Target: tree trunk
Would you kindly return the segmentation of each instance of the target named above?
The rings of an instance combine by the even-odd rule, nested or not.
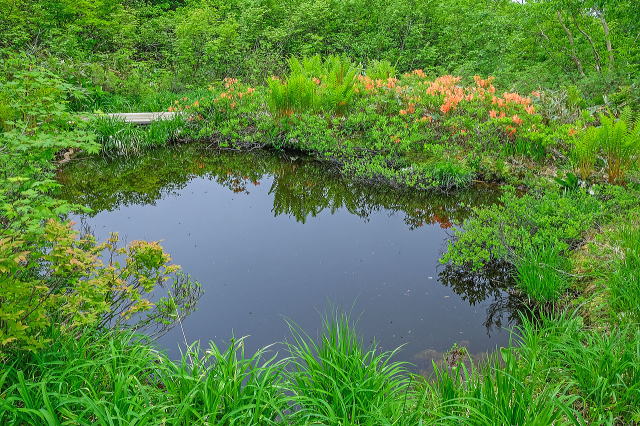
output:
[[[584,77],[585,75],[582,64],[580,60],[577,55],[577,52],[575,46],[575,40],[573,34],[569,28],[565,25],[563,16],[561,12],[557,11],[556,15],[567,36],[569,42],[570,48],[570,55],[577,68],[580,75]]]

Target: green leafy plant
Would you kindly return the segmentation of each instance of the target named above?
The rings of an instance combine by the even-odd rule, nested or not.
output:
[[[515,280],[517,287],[531,299],[539,303],[553,302],[558,299],[562,292],[568,288],[569,284],[567,272],[568,262],[555,247],[547,246],[540,246],[538,247],[527,247],[514,262],[515,266]]]
[[[640,120],[635,120],[631,108],[625,108],[618,119],[611,116],[600,115],[601,126],[598,129],[598,143],[605,157],[606,163],[606,170],[608,177],[609,183],[624,183],[626,174],[638,158],[640,154]]]
[[[587,180],[593,174],[598,155],[598,142],[600,131],[594,127],[589,127],[578,135],[573,142],[573,146],[571,152],[571,156],[574,166],[575,171],[582,180]]]

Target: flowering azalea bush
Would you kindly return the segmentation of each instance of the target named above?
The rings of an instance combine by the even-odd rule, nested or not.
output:
[[[300,60],[291,59],[289,76],[268,78],[266,86],[251,87],[231,77],[211,86],[209,95],[195,100],[184,98],[175,102],[169,110],[188,113],[188,137],[203,139],[223,147],[266,146],[301,150],[338,161],[344,172],[368,179],[376,179],[421,188],[449,188],[467,185],[475,179],[503,179],[510,162],[543,161],[553,148],[568,138],[569,126],[548,126],[537,110],[540,93],[534,92],[528,95],[498,90],[493,77],[468,79],[451,75],[432,77],[420,69],[396,77],[393,67],[379,65],[372,68],[369,76],[343,57],[330,57],[324,60],[317,56]]]

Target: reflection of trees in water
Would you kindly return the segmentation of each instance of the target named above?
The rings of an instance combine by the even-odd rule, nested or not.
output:
[[[259,185],[264,177],[272,175],[273,181],[269,192],[273,197],[272,212],[276,215],[286,214],[303,223],[310,217],[314,217],[326,210],[332,213],[342,208],[359,217],[366,218],[375,211],[402,212],[409,227],[413,229],[424,225],[439,223],[444,229],[461,222],[468,214],[471,206],[494,202],[498,192],[491,188],[480,188],[448,194],[396,190],[381,186],[369,185],[340,177],[333,169],[310,159],[292,160],[269,152],[255,152],[245,153],[218,151],[206,151],[196,144],[152,151],[143,156],[114,159],[86,159],[70,164],[58,174],[58,180],[64,184],[61,197],[73,202],[91,207],[94,212],[117,209],[120,205],[137,204],[153,204],[167,194],[184,188],[191,179],[200,176],[209,178],[237,193],[249,192],[251,187]]]
[[[60,197],[75,203],[87,205],[95,213],[133,204],[153,204],[164,196],[183,188],[195,177],[204,177],[212,180],[236,193],[248,193],[266,177],[273,178],[269,192],[273,197],[272,214],[287,215],[302,223],[324,211],[334,212],[342,208],[364,219],[376,211],[401,212],[407,225],[412,229],[436,223],[445,229],[462,222],[473,206],[484,205],[496,201],[499,192],[488,186],[447,194],[409,190],[399,190],[343,178],[334,169],[311,159],[292,159],[265,151],[244,153],[225,151],[208,151],[197,145],[194,144],[151,151],[146,155],[116,159],[90,158],[70,163],[58,175],[58,180],[64,184]],[[515,318],[517,301],[508,291],[511,284],[510,273],[506,265],[493,265],[477,273],[446,265],[440,274],[440,280],[472,305],[493,298],[487,312],[486,328],[501,327],[505,318],[511,323]]]
[[[450,288],[464,300],[473,305],[489,300],[492,300],[487,309],[487,316],[484,324],[489,333],[494,327],[499,329],[505,326],[516,324],[519,318],[519,312],[522,307],[522,302],[519,296],[512,292],[513,284],[512,270],[507,262],[494,262],[477,271],[449,264],[444,265],[439,274],[439,281]]]

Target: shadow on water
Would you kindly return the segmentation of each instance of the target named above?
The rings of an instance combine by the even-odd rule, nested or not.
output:
[[[287,337],[284,315],[308,330],[317,329],[321,313],[329,302],[359,314],[359,327],[366,342],[376,341],[385,350],[405,343],[401,358],[417,365],[417,370],[428,371],[431,363],[454,344],[465,345],[474,357],[508,342],[508,333],[501,329],[514,321],[518,306],[508,292],[510,271],[500,264],[476,273],[437,262],[450,236],[449,228],[462,224],[473,207],[497,202],[499,191],[493,186],[479,186],[452,194],[397,190],[342,178],[331,168],[312,160],[261,151],[245,153],[205,150],[202,146],[190,145],[152,151],[142,156],[115,159],[95,158],[74,160],[58,173],[62,198],[91,208],[91,213],[73,219],[85,221],[100,238],[108,231],[119,231],[128,238],[160,240],[176,261],[204,285],[204,294],[198,310],[184,323],[189,339],[212,340],[221,345],[233,332],[236,336],[250,334],[256,348]],[[159,341],[172,355],[183,338],[171,332]]]

